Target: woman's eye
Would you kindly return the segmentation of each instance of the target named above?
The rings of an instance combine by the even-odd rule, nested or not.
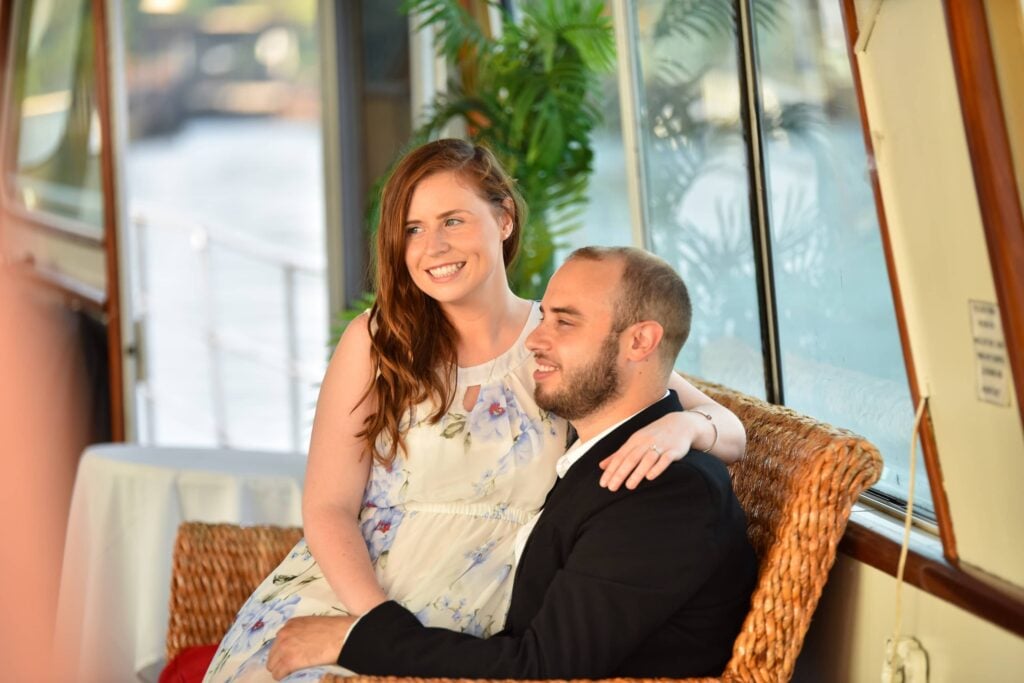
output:
[[[444,224],[445,227],[451,227],[462,223],[461,219],[453,217],[448,217],[450,218],[445,219]]]
[[[418,234],[422,232],[422,227],[414,225],[410,225],[405,227],[406,235],[414,235]]]

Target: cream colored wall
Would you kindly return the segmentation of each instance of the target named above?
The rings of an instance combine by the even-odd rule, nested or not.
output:
[[[968,305],[969,300],[996,301],[996,297],[964,132],[942,3],[931,0],[888,0],[882,3],[864,53],[859,59],[878,170],[918,378],[927,392],[961,559],[1024,587],[1024,499],[1019,490],[1024,478],[1024,441],[1015,396],[1007,407],[981,402],[976,395],[976,373]]]
[[[894,624],[895,580],[887,574],[841,555],[833,570],[810,628],[793,680],[800,683],[828,681],[834,683],[880,681],[885,642],[892,634]],[[984,681],[991,683],[1018,681],[1024,668],[1024,640],[1004,630],[910,586],[905,586],[903,594],[903,633],[915,636],[928,655],[929,683],[959,683],[965,681]]]

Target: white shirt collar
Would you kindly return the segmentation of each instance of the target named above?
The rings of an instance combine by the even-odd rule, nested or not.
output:
[[[578,439],[570,446],[566,452],[556,463],[555,467],[559,478],[563,478],[570,468],[592,448],[597,443],[610,433],[626,422],[653,405],[653,403],[648,406],[640,410],[610,426],[595,436],[582,443]],[[668,396],[670,392],[666,390],[665,394],[659,401]]]

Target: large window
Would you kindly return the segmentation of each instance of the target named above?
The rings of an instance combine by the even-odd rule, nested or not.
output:
[[[146,443],[306,451],[314,406],[327,355],[328,315],[324,241],[325,225],[320,80],[315,1],[238,3],[222,0],[124,3],[125,68],[130,136],[125,153],[125,192],[131,224],[129,269],[134,290],[132,315],[141,340],[139,381],[135,389],[139,441]]]
[[[101,139],[96,104],[92,3],[81,0],[53,0],[20,2],[15,10],[13,35],[15,39],[13,59],[10,116],[6,132],[11,135],[6,149],[4,191],[14,204],[34,212],[43,212],[59,220],[48,222],[97,239],[102,237],[103,207],[99,158]]]
[[[592,194],[596,199],[583,229],[573,236],[573,243],[640,243],[673,263],[687,281],[695,307],[693,331],[677,365],[682,370],[783,404],[863,435],[879,447],[887,465],[875,491],[896,502],[906,501],[913,414],[839,4],[837,0],[754,0],[746,32],[732,0],[643,0],[619,5],[616,28],[629,44],[631,68],[620,65],[617,97],[605,97],[606,125],[598,135]],[[916,510],[931,518],[932,506],[924,468],[919,462]],[[608,192],[626,172],[642,178],[639,196]],[[621,130],[633,125],[639,149],[632,159],[624,152]],[[621,119],[614,109],[624,96],[636,102],[634,120]],[[638,231],[628,221],[630,199],[640,205]]]

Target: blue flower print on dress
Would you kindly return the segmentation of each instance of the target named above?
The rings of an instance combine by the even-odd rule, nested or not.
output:
[[[468,567],[452,582],[452,586],[478,566],[484,564],[490,556],[496,544],[495,540],[490,540],[482,545],[465,553],[464,556],[469,562]]]
[[[371,469],[363,499],[363,508],[388,507],[404,502],[402,498],[406,487],[408,473],[405,468],[398,466],[397,460],[389,465],[385,465],[375,461]]]
[[[466,598],[461,598],[456,602],[446,595],[439,600],[437,606],[439,610],[450,612],[451,614],[450,618],[452,623],[457,625],[461,622],[464,616],[464,610],[467,602]]]
[[[262,646],[266,640],[270,639],[291,616],[300,600],[299,596],[294,595],[285,599],[273,601],[266,603],[251,599],[244,605],[235,622],[236,637],[232,642],[230,648],[234,651],[250,651]]]
[[[304,562],[308,562],[312,560],[312,556],[311,551],[305,538],[302,538],[298,544],[293,548],[289,555],[288,559],[292,560],[299,559]]]
[[[509,438],[511,434],[511,418],[505,390],[503,384],[495,384],[481,387],[479,397],[468,418],[469,430],[475,440],[490,441]]]
[[[397,530],[404,517],[403,509],[394,507],[378,507],[373,509],[368,508],[364,511],[360,526],[364,539],[367,545],[371,561],[375,563],[388,551],[394,541]]]
[[[274,641],[272,638],[261,645],[259,650],[248,657],[231,678],[228,679],[229,683],[239,680],[244,680],[249,672],[258,671],[265,672],[270,650]]]
[[[541,437],[544,415],[533,421],[526,412],[522,410],[513,392],[507,387],[503,386],[507,405],[514,436],[512,454],[516,465],[524,465],[534,459],[541,450]]]
[[[321,681],[324,676],[329,673],[337,673],[337,667],[329,666],[317,666],[298,670],[281,679],[281,683],[301,683]]]

